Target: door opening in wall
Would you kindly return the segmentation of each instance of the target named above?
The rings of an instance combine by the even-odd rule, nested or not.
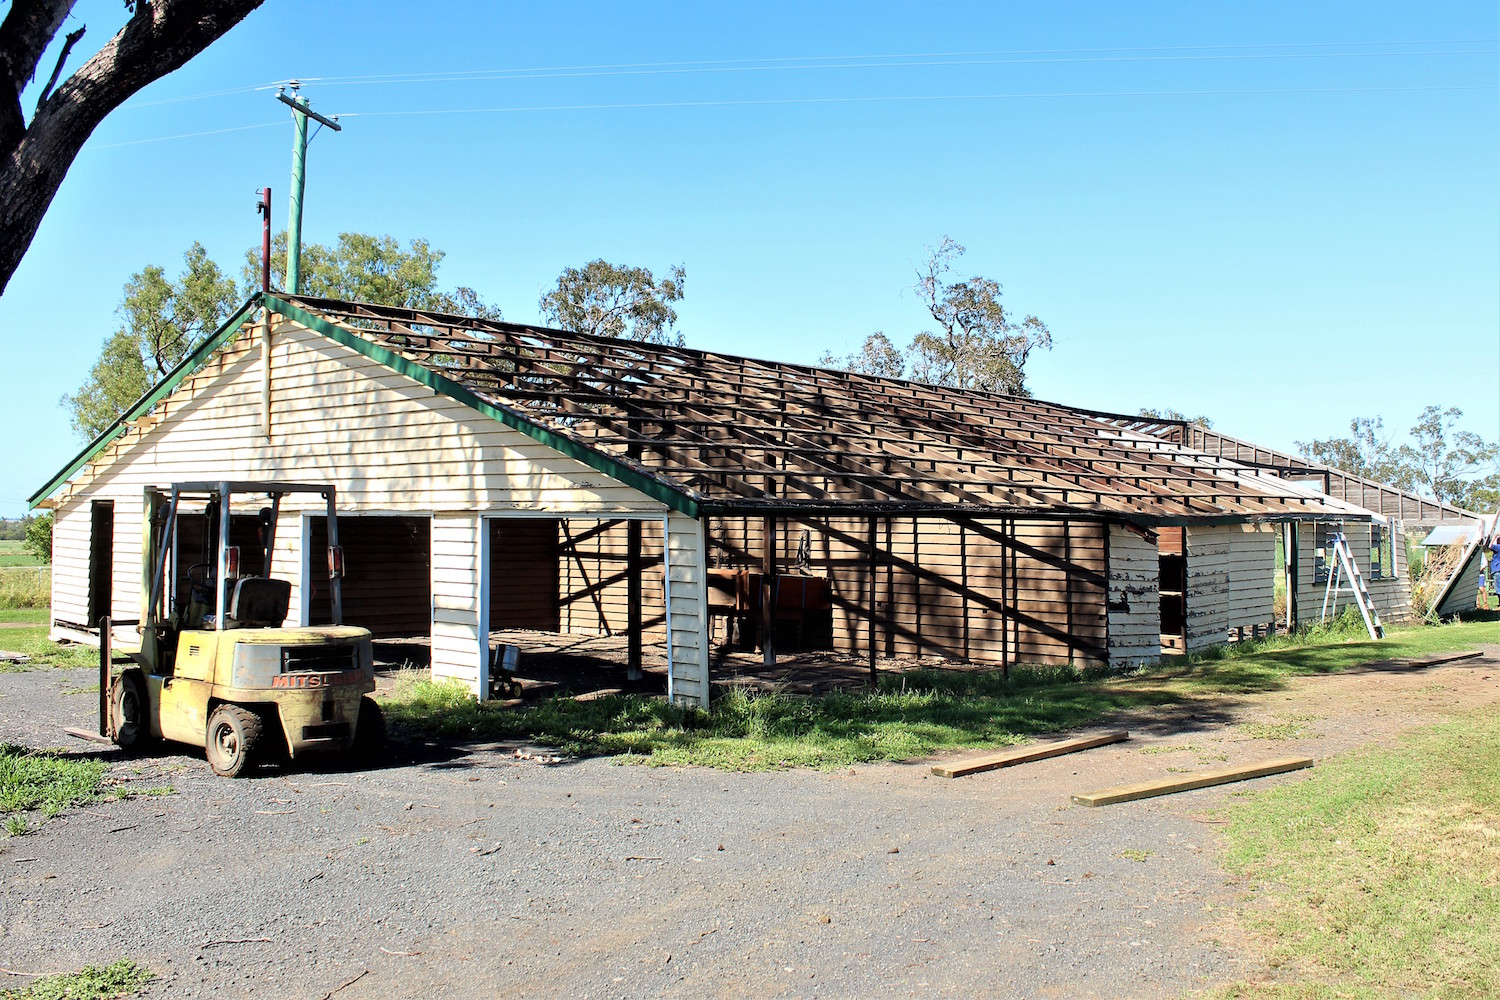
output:
[[[1185,529],[1179,526],[1158,528],[1159,595],[1160,603],[1160,638],[1163,655],[1179,655],[1186,652],[1187,590],[1187,557],[1185,541]]]
[[[114,530],[114,500],[94,500],[91,504],[91,528],[89,558],[89,575],[87,623],[90,627],[97,626],[101,618],[111,616]]]

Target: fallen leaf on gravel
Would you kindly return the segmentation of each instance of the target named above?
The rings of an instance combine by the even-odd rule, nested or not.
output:
[[[408,957],[419,956],[423,952],[415,951],[395,951],[380,947],[379,950],[384,954],[401,957]]]
[[[899,847],[893,847],[888,850],[887,854],[896,854],[900,853]]]

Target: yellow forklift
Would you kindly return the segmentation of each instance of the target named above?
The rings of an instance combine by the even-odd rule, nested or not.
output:
[[[109,679],[107,702],[101,706],[102,735],[127,750],[154,738],[203,747],[212,770],[220,776],[241,777],[263,758],[336,751],[368,762],[380,756],[385,727],[379,705],[368,695],[375,689],[370,631],[341,624],[343,557],[338,542],[334,487],[325,485],[243,482],[192,482],[176,484],[147,515],[151,517],[148,602],[135,664]],[[285,627],[292,584],[272,576],[277,521],[283,496],[318,493],[326,504],[330,625]],[[110,666],[108,622],[101,629],[101,680]]]

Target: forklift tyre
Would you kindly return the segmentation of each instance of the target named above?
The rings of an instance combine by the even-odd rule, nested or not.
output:
[[[383,713],[376,701],[367,696],[361,699],[356,725],[355,735],[351,749],[351,756],[356,763],[368,765],[378,763],[384,754],[385,736],[385,727]]]
[[[246,708],[232,704],[221,704],[210,714],[206,731],[206,757],[215,775],[232,778],[242,776],[250,769],[262,735],[263,724],[260,717]]]
[[[110,686],[109,699],[110,721],[114,742],[124,750],[140,749],[150,739],[149,704],[144,677],[139,669],[127,669],[114,678]]]

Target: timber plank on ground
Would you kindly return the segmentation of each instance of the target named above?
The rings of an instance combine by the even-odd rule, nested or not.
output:
[[[1090,793],[1072,795],[1071,799],[1074,804],[1095,807],[1185,791],[1280,773],[1313,766],[1314,760],[1303,757],[1287,757],[1253,764],[1232,766],[1176,777],[1113,787]]]
[[[1041,745],[1030,745],[978,756],[949,764],[932,766],[932,773],[938,776],[954,778],[1080,751],[1125,740],[1130,736],[1127,731],[1115,731],[1096,736],[1075,738]]]
[[[1419,659],[1382,661],[1366,665],[1368,669],[1391,670],[1416,670],[1457,661],[1485,656],[1481,649],[1464,652],[1436,655]]]

